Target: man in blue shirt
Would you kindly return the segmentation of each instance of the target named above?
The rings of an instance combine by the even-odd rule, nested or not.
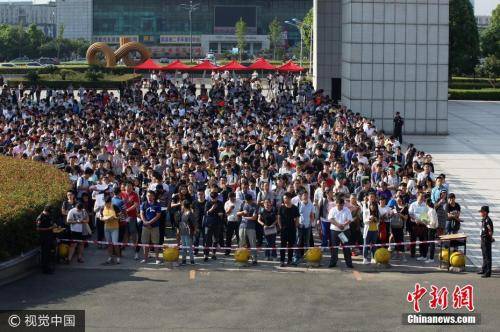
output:
[[[159,220],[161,216],[161,207],[156,202],[155,191],[148,191],[146,196],[148,200],[142,204],[140,210],[140,217],[142,221],[143,225],[141,239],[141,244],[147,244],[151,243],[155,245],[159,244]],[[145,245],[144,250],[144,259],[140,262],[145,264],[148,260],[149,254],[149,247]],[[160,264],[159,255],[159,250],[156,246],[154,249],[155,252],[156,264]]]
[[[436,179],[436,183],[431,192],[431,199],[433,204],[435,204],[440,200],[441,192],[445,190],[445,188],[443,185],[443,178],[440,176],[439,175]]]
[[[257,259],[256,240],[256,227],[258,207],[254,202],[252,195],[247,193],[245,196],[245,202],[242,204],[241,209],[236,215],[241,218],[240,227],[239,229],[240,247],[245,247],[247,237],[252,253],[252,262],[254,265],[257,264]]]

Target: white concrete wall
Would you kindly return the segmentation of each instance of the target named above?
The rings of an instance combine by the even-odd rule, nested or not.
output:
[[[316,87],[324,89],[327,94],[331,94],[331,78],[341,78],[341,55],[342,39],[341,0],[314,0],[314,22],[313,45],[313,69],[314,83]]]
[[[447,107],[448,79],[449,0],[342,0],[342,102],[353,110],[375,119],[377,126],[388,132],[392,132],[392,120],[395,112],[399,111],[405,119],[404,132],[419,134],[446,134],[448,130],[448,111]]]

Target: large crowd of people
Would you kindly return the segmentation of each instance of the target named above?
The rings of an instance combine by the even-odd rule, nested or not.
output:
[[[0,97],[0,153],[17,158],[30,159],[55,165],[67,173],[73,185],[60,209],[59,224],[68,230],[66,236],[76,241],[91,238],[108,242],[109,257],[103,264],[119,264],[121,259],[137,259],[146,264],[153,255],[157,264],[161,264],[158,248],[138,247],[126,254],[117,243],[163,244],[170,233],[182,247],[182,264],[194,263],[196,255],[203,255],[204,260],[217,259],[217,254],[231,255],[231,247],[250,247],[253,264],[259,259],[279,260],[282,266],[301,264],[305,248],[317,245],[330,252],[330,267],[335,267],[338,260],[338,246],[342,244],[346,266],[352,267],[352,256],[362,255],[364,265],[373,262],[374,244],[433,239],[441,233],[456,233],[460,226],[460,208],[443,174],[435,174],[431,156],[410,144],[403,148],[400,131],[394,137],[376,129],[374,121],[335,103],[320,90],[315,91],[312,84],[294,75],[274,75],[245,78],[223,73],[212,76],[210,84],[197,86],[188,75],[176,77],[155,73],[146,86],[135,84],[114,92],[70,87],[64,90],[2,86]],[[435,256],[434,243],[420,243],[417,254],[415,245],[395,245],[388,248],[394,252],[393,259],[432,262]],[[72,242],[67,260],[83,263],[85,247],[82,242]],[[366,246],[351,250],[346,244]],[[396,124],[400,130],[403,119],[399,116]]]

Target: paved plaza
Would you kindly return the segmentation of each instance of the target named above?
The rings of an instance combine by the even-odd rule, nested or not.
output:
[[[437,173],[445,173],[450,187],[450,191],[457,195],[457,201],[462,207],[462,216],[464,220],[462,229],[469,236],[467,257],[477,266],[481,265],[482,259],[480,245],[480,218],[477,211],[483,205],[489,205],[497,239],[500,229],[500,198],[499,194],[500,182],[500,102],[449,101],[449,136],[408,136],[403,138],[408,143],[414,143],[417,148],[431,154]],[[498,241],[493,243],[493,266],[500,267],[500,246]]]

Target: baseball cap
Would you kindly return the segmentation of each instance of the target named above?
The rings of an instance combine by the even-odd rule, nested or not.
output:
[[[489,213],[489,206],[482,206],[479,211],[480,212],[484,212]]]

